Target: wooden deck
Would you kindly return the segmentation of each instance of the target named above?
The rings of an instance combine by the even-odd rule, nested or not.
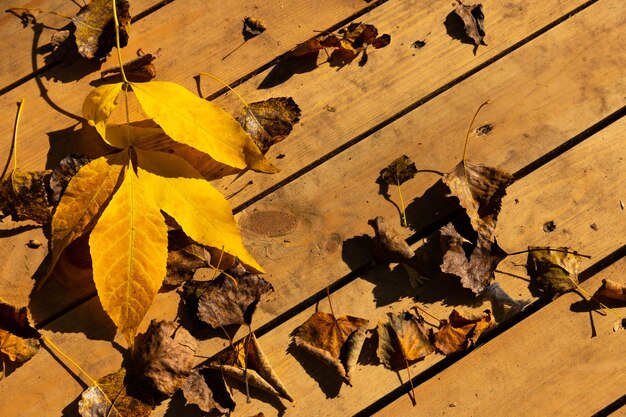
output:
[[[264,268],[276,291],[259,305],[252,324],[266,355],[296,401],[292,405],[253,390],[251,403],[235,388],[236,416],[366,416],[514,416],[626,416],[626,332],[612,333],[615,318],[588,311],[578,294],[570,293],[553,300],[534,298],[528,288],[524,254],[507,258],[498,268],[497,279],[514,298],[533,298],[535,303],[494,330],[478,347],[454,358],[435,354],[411,366],[417,406],[412,406],[406,372],[395,373],[365,360],[357,366],[352,386],[342,385],[332,371],[291,347],[291,334],[317,307],[327,311],[326,291],[329,287],[335,312],[368,318],[371,325],[418,302],[433,314],[445,318],[453,306],[479,308],[471,294],[458,288],[457,279],[434,273],[425,285],[411,289],[405,274],[370,267],[371,252],[362,235],[373,235],[367,220],[380,215],[399,223],[397,208],[379,194],[378,171],[405,153],[423,170],[449,172],[461,159],[465,134],[475,109],[488,98],[491,103],[479,113],[474,126],[492,125],[488,135],[471,135],[467,159],[513,172],[517,180],[507,191],[497,229],[498,243],[510,253],[531,245],[568,246],[592,257],[583,263],[582,287],[593,293],[605,277],[626,283],[626,47],[626,3],[618,0],[539,0],[484,1],[487,45],[477,49],[449,36],[444,23],[453,3],[430,0],[211,1],[203,0],[130,0],[135,21],[124,55],[129,59],[137,49],[164,51],[155,63],[159,80],[173,81],[198,92],[194,76],[205,71],[233,85],[248,103],[278,96],[292,96],[302,110],[301,121],[287,139],[269,150],[268,159],[282,170],[274,175],[247,173],[227,189],[227,195],[251,182],[231,199],[248,248]],[[81,103],[100,75],[95,68],[45,64],[45,47],[52,33],[50,28],[26,26],[9,13],[0,16],[0,34],[6,43],[0,51],[0,155],[8,156],[17,101],[27,99],[20,127],[19,164],[22,169],[53,167],[68,153],[94,155],[101,151],[94,128],[82,126]],[[90,271],[62,261],[54,278],[31,297],[33,275],[46,255],[45,247],[30,250],[25,244],[31,239],[46,240],[41,229],[6,222],[0,225],[0,298],[29,306],[42,331],[96,379],[120,368],[125,343],[96,298]],[[0,382],[0,417],[76,416],[78,398],[88,384],[67,361],[44,350]],[[338,29],[353,21],[373,24],[393,39],[388,47],[370,51],[368,63],[337,68],[322,63],[316,69],[275,76],[286,52],[322,31]],[[460,213],[445,195],[438,175],[424,172],[402,186],[414,250],[426,253],[435,230]],[[176,320],[180,296],[173,291],[159,293],[140,331],[154,318]],[[241,107],[239,100],[216,82],[202,78],[200,92],[236,115]],[[241,46],[241,20],[248,15],[262,19],[269,29]],[[157,408],[153,416],[194,416],[203,414],[183,410],[184,399],[179,395]],[[30,0],[28,6],[74,14],[76,6],[68,0]],[[228,344],[218,337],[202,341],[199,355],[212,356]],[[39,18],[53,27],[65,24],[53,17]],[[232,177],[213,182],[224,191]],[[543,231],[549,220],[557,224],[554,232]],[[114,55],[102,67],[117,66]],[[418,39],[426,44],[420,48],[411,47]],[[615,308],[623,317],[626,307]]]

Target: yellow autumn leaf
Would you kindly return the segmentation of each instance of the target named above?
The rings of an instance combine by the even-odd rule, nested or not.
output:
[[[101,303],[104,309],[124,335],[131,347],[138,327],[162,284],[166,272],[167,250],[167,228],[164,219],[149,190],[139,179],[130,165],[126,168],[122,182],[91,233],[89,243],[91,250],[94,280]]]
[[[243,245],[240,233],[228,202],[223,195],[207,181],[186,161],[178,157],[159,152],[137,150],[138,160],[138,174],[140,180],[146,189],[152,190],[157,205],[165,212],[174,218],[190,238],[203,245],[214,247],[239,258],[242,263],[251,270],[258,272],[263,272],[262,267],[256,262]]]
[[[106,131],[105,135],[107,143],[117,148],[123,149],[129,146],[135,146],[142,148],[146,146],[151,142],[161,140],[166,136],[162,129],[154,127],[142,127],[130,124],[110,124],[106,126]]]
[[[106,136],[106,122],[111,114],[117,106],[117,99],[123,87],[123,83],[102,85],[91,91],[84,100],[82,109],[84,117],[90,125],[95,127],[104,140],[107,141]]]
[[[236,120],[220,107],[195,95],[183,87],[174,83],[166,82],[147,82],[145,83],[130,83],[141,106],[148,117],[153,118],[173,140],[193,147],[209,155],[217,161],[236,168],[243,169],[247,168],[261,172],[274,173],[279,171],[267,161],[258,148]]]
[[[54,213],[51,226],[52,232],[51,244],[52,250],[50,271],[58,259],[63,250],[72,242],[90,229],[107,202],[113,194],[122,174],[122,168],[128,161],[128,153],[121,152],[96,159],[83,166],[71,179]]]

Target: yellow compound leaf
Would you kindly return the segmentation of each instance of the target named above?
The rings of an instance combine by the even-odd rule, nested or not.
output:
[[[164,219],[149,190],[149,185],[141,182],[130,165],[126,168],[122,182],[91,233],[89,242],[92,257],[94,282],[101,302],[104,309],[124,335],[131,347],[137,329],[158,291],[166,273],[167,249],[167,228]]]
[[[139,178],[146,188],[152,190],[157,205],[176,220],[188,236],[200,244],[217,248],[236,257],[253,272],[264,272],[261,266],[256,262],[243,245],[240,233],[228,202],[223,195],[208,182],[186,161],[178,157],[160,152],[137,150]]]
[[[106,136],[106,123],[109,117],[117,105],[117,99],[123,87],[123,83],[103,85],[95,89],[88,94],[83,103],[83,117],[87,120],[90,125],[94,126],[103,138],[108,143]],[[117,146],[111,143],[112,146]]]
[[[112,195],[121,177],[123,168],[128,162],[128,154],[124,152],[98,158],[83,166],[71,180],[63,194],[52,220],[52,257],[51,270],[62,252],[70,243],[93,227],[95,221]]]
[[[195,95],[183,87],[171,82],[148,82],[146,83],[130,83],[137,98],[145,113],[164,129],[166,134],[176,141],[193,147],[207,154],[217,161],[236,168],[243,169],[247,168],[261,172],[274,173],[279,171],[266,160],[258,148],[236,120],[220,107]]]

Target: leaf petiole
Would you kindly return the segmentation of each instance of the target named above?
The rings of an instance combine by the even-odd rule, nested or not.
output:
[[[127,79],[124,71],[121,51],[120,40],[120,29],[119,20],[117,14],[116,0],[111,0],[113,5],[113,15],[115,27],[116,41],[116,45],[119,64],[120,68],[120,72],[122,76],[124,83],[127,84],[129,83],[128,79]]]
[[[465,140],[462,157],[462,161],[464,169],[464,174],[467,181],[467,173],[465,165],[467,151],[469,139],[469,136],[472,129],[473,124],[477,116],[480,111],[485,105],[489,104],[489,100],[487,100],[481,104],[476,111],[469,125]]]

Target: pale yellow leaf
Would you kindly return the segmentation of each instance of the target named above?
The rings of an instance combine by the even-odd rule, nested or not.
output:
[[[262,267],[256,262],[243,245],[239,229],[233,216],[232,211],[225,197],[208,182],[186,161],[178,157],[159,152],[137,150],[139,178],[146,188],[152,190],[157,205],[164,211],[175,219],[189,237],[200,244],[217,248],[236,257],[251,270],[257,272],[263,272]]]
[[[122,149],[132,145],[141,148],[143,148],[152,142],[163,140],[166,136],[162,129],[154,127],[142,127],[134,125],[122,124],[108,124],[106,127],[106,131],[105,135],[107,143],[117,148],[121,148]]]
[[[52,220],[52,236],[51,240],[52,254],[51,268],[55,264],[63,250],[73,241],[93,227],[97,218],[112,195],[121,177],[123,168],[128,162],[128,153],[122,152],[95,159],[81,168],[76,175],[72,177],[57,207]]]
[[[123,87],[123,83],[101,85],[88,94],[83,103],[83,117],[87,120],[90,125],[95,126],[97,130],[106,142],[106,123],[109,117],[117,105],[117,99]]]
[[[132,345],[136,331],[158,291],[166,273],[167,249],[167,228],[164,219],[149,190],[137,176],[131,165],[124,171],[124,179],[91,233],[89,243],[91,249],[94,281],[103,308],[125,336],[129,344]]]
[[[185,88],[174,83],[153,81],[144,83],[130,83],[137,98],[145,113],[164,129],[167,135],[175,141],[191,146],[209,155],[218,162],[240,169],[248,168],[260,172],[274,173],[279,171],[266,160],[258,148],[236,120],[220,107],[195,95]]]

